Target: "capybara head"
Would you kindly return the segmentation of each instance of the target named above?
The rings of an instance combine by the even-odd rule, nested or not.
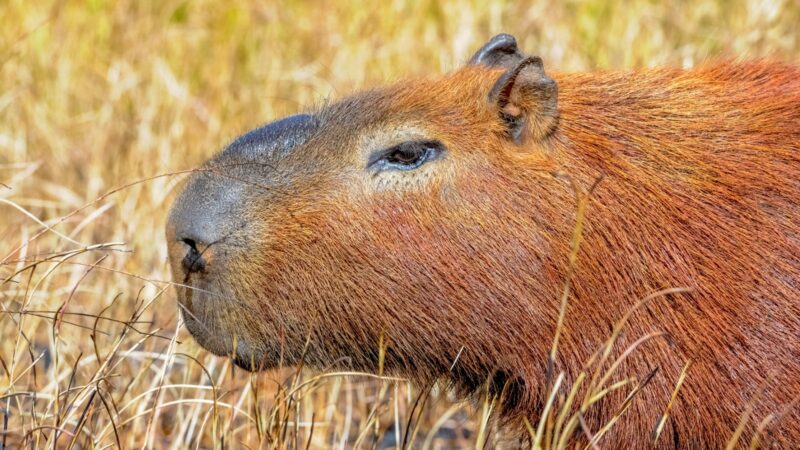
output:
[[[552,270],[545,261],[553,251],[548,239],[534,237],[552,234],[554,218],[544,205],[554,199],[531,195],[530,187],[550,181],[552,168],[548,159],[533,149],[546,141],[556,122],[557,91],[555,82],[544,73],[541,59],[522,56],[511,36],[501,35],[480,51],[465,69],[440,78],[415,80],[350,97],[307,114],[295,115],[264,126],[237,139],[192,176],[171,212],[168,231],[175,280],[188,286],[178,290],[186,324],[199,343],[219,355],[233,355],[244,368],[267,368],[300,360],[317,367],[340,366],[375,369],[381,341],[387,342],[386,370],[439,376],[447,372],[460,352],[460,364],[481,382],[516,356],[500,343],[511,341],[519,326],[535,326],[553,313],[528,301],[524,282],[509,282],[508,276]],[[477,362],[493,361],[492,367],[470,367]]]
[[[701,447],[723,447],[757,386],[777,386],[761,393],[754,417],[764,417],[800,389],[800,314],[796,289],[800,284],[800,126],[800,71],[792,65],[766,62],[709,64],[692,70],[667,69],[570,75],[545,72],[541,59],[521,53],[511,35],[498,35],[481,48],[463,68],[442,76],[412,80],[365,92],[269,124],[243,135],[192,174],[170,213],[167,236],[180,307],[187,328],[201,345],[251,371],[298,363],[321,369],[342,368],[398,374],[424,384],[446,378],[460,392],[503,391],[505,409],[536,420],[543,404],[547,354],[555,335],[576,226],[576,193],[606,175],[592,195],[580,253],[569,292],[570,306],[561,331],[560,368],[571,380],[610,333],[614,323],[645,295],[669,287],[686,287],[630,318],[620,351],[639,337],[662,330],[670,339],[652,339],[641,356],[631,356],[619,367],[619,377],[653,377],[617,438],[631,447],[642,447],[663,410],[649,406],[666,404],[683,367],[694,362],[668,422],[673,437],[687,435]],[[597,420],[614,412],[613,403],[600,403]],[[785,432],[800,439],[798,420]],[[601,424],[587,414],[589,426]]]

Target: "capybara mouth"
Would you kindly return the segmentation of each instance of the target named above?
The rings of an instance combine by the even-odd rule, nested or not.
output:
[[[222,305],[222,301],[205,288],[205,283],[199,280],[186,277],[185,282],[178,287],[177,304],[183,319],[184,325],[196,341],[207,350],[219,356],[224,356],[232,353],[232,341],[228,336],[227,330],[220,326],[220,309]]]
[[[248,371],[266,370],[272,367],[271,362],[263,357],[262,352],[256,351],[249,345],[247,337],[234,335],[224,324],[221,320],[209,317],[200,317],[182,304],[179,299],[180,308],[183,319],[184,325],[197,343],[210,352],[218,356],[229,357],[236,366]]]
[[[231,280],[215,278],[220,274],[194,274],[178,287],[177,303],[186,328],[197,343],[202,347],[215,355],[230,358],[235,365],[247,371],[268,370],[278,365],[282,357],[269,343],[254,337],[260,333],[252,329],[252,324],[246,322],[253,317],[232,313],[243,304],[229,288]]]
[[[197,312],[193,311],[190,306],[186,306],[186,301],[179,298],[178,303],[183,319],[184,325],[195,340],[204,348],[214,354],[220,356],[224,356],[231,353],[231,345],[225,345],[227,340],[217,327],[213,326],[206,317],[200,317]]]

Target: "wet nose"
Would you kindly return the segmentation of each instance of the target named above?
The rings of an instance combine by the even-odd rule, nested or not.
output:
[[[184,247],[185,253],[181,261],[181,265],[185,273],[190,274],[204,272],[206,271],[208,246],[194,238],[190,237],[183,237],[180,240]]]

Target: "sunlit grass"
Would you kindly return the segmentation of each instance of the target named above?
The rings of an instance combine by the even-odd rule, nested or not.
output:
[[[107,448],[247,446],[251,448],[340,448],[402,445],[479,447],[495,433],[488,414],[498,406],[489,399],[475,405],[458,403],[440,386],[430,391],[396,380],[364,375],[318,374],[286,370],[252,375],[233,369],[227,360],[207,355],[180,328],[166,260],[163,226],[168,205],[185,174],[236,135],[259,124],[357,89],[411,76],[456,69],[493,33],[513,32],[528,52],[541,55],[549,69],[574,70],[670,65],[687,66],[715,56],[742,57],[773,56],[797,61],[800,54],[800,5],[795,1],[566,1],[512,2],[500,1],[386,2],[369,6],[353,0],[333,2],[158,1],[47,1],[5,0],[0,7],[0,366],[0,446]],[[566,434],[581,430],[581,418],[564,409],[592,401],[577,394],[552,398],[550,414],[531,426],[531,440],[555,449]],[[636,384],[588,371],[585,382],[597,388],[634,389]]]

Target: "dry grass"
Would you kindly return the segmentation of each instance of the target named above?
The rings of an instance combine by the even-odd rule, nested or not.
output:
[[[777,56],[797,61],[800,50],[800,1],[730,2],[716,0],[662,2],[635,0],[620,4],[600,0],[519,2],[493,1],[394,2],[368,7],[355,0],[265,3],[242,1],[54,1],[6,0],[0,3],[0,396],[0,448],[15,448],[24,442],[30,448],[188,447],[311,448],[389,447],[403,442],[427,448],[456,444],[478,448],[492,432],[486,419],[494,406],[488,401],[476,407],[455,402],[440,388],[422,392],[404,382],[358,375],[296,373],[292,369],[249,376],[203,351],[181,330],[169,279],[163,234],[165,214],[182,176],[239,133],[267,121],[356,89],[413,74],[434,73],[458,67],[488,36],[501,30],[516,33],[525,49],[542,55],[548,67],[569,70],[666,64],[690,65],[711,56]],[[591,399],[553,397],[553,411],[541,425],[531,424],[532,440],[554,449],[567,426],[580,430],[580,416],[560,415],[564,404],[583,405]],[[604,383],[593,387],[637,388],[589,371],[585,377]]]

